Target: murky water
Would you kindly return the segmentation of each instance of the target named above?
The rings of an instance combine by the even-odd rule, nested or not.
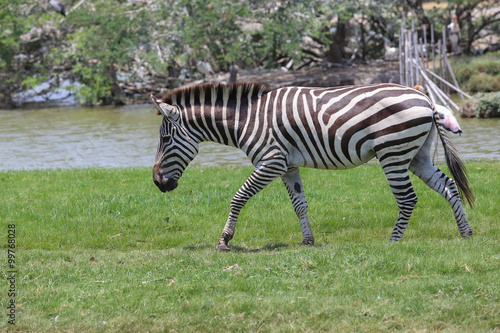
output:
[[[0,170],[47,169],[61,168],[108,167],[151,166],[153,165],[159,134],[159,129],[162,119],[150,105],[135,105],[117,108],[113,107],[87,108],[58,108],[6,111],[0,109]],[[247,158],[240,150],[212,143],[203,143],[199,154],[192,163],[200,165],[251,165]]]
[[[161,117],[149,105],[95,108],[58,108],[6,111],[0,110],[0,170],[52,169],[57,168],[108,167],[152,166],[155,154]],[[500,119],[458,119],[464,132],[462,136],[450,135],[464,159],[479,159],[483,158],[500,160]],[[247,158],[240,150],[213,143],[203,143],[200,148],[200,153],[191,164],[196,165],[213,166],[232,165],[251,165]],[[442,160],[443,154],[441,150],[440,155]]]
[[[466,160],[475,159],[481,159],[500,160],[500,118],[486,119],[466,119],[460,118],[458,120],[463,131],[462,135],[460,136],[449,133],[449,135],[460,153],[461,157]]]

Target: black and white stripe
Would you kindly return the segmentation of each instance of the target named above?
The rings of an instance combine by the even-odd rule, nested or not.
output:
[[[165,115],[160,132],[160,139],[153,174],[155,182],[162,191],[173,190],[187,165],[197,155],[199,142],[212,141],[240,148],[257,168],[232,199],[229,216],[217,247],[221,250],[229,250],[228,243],[233,236],[238,215],[248,200],[278,177],[282,178],[302,227],[304,244],[313,244],[314,240],[307,215],[307,206],[299,171],[300,167],[327,169],[346,169],[356,167],[377,156],[399,206],[399,216],[390,240],[401,240],[417,199],[410,181],[408,170],[420,177],[427,185],[445,197],[452,207],[462,237],[470,236],[472,232],[464,212],[457,185],[431,163],[430,154],[433,133],[437,130],[442,139],[450,169],[460,189],[472,205],[473,196],[468,186],[464,167],[447,137],[434,106],[427,96],[414,89],[392,84],[367,85],[325,88],[290,87],[271,90],[266,86],[255,83],[227,85],[204,85],[176,91],[154,102]]]

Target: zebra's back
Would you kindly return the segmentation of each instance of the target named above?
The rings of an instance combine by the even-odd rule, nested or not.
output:
[[[392,154],[415,147],[420,147],[432,128],[433,115],[432,104],[426,96],[414,89],[392,84],[353,86],[330,88],[318,88],[290,87],[273,90],[264,95],[260,105],[266,109],[267,119],[264,120],[270,133],[261,132],[267,136],[273,137],[261,140],[263,145],[274,139],[277,145],[282,146],[288,156],[290,166],[296,166],[326,169],[342,169],[351,168],[365,163],[377,155],[380,160],[389,150]]]

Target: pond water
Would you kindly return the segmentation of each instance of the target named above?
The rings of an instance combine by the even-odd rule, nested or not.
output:
[[[150,105],[131,105],[133,106],[89,108],[82,107],[14,110],[0,110],[0,170],[16,170],[97,167],[153,166],[161,117],[156,115],[156,111]],[[487,159],[500,160],[500,119],[458,119],[464,132],[461,136],[450,134],[463,159]],[[213,143],[203,143],[200,148],[200,152],[191,165],[216,166],[230,165],[237,166],[247,166],[251,165],[247,158],[240,150]],[[440,149],[439,156],[442,161],[444,154]]]

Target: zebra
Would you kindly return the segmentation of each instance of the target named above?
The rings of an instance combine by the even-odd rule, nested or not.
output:
[[[472,232],[461,201],[462,194],[473,207],[474,196],[468,184],[467,171],[446,133],[435,106],[427,96],[413,88],[392,84],[364,85],[324,88],[288,87],[273,89],[261,83],[236,83],[231,85],[207,84],[176,90],[159,99],[151,98],[157,109],[164,115],[160,130],[160,136],[153,169],[153,181],[162,192],[174,191],[185,169],[198,153],[200,142],[209,141],[240,148],[256,168],[231,200],[228,218],[216,247],[219,251],[230,251],[228,244],[233,237],[239,213],[249,199],[279,177],[283,181],[301,226],[304,245],[314,245],[314,239],[307,212],[308,207],[299,171],[301,167],[323,169],[347,169],[356,167],[376,157],[381,165],[398,206],[399,216],[389,240],[398,241],[402,238],[417,200],[408,173],[408,169],[446,199],[452,208],[462,238],[471,236]],[[447,164],[455,181],[449,178],[431,162],[430,150],[436,130],[444,147]]]

